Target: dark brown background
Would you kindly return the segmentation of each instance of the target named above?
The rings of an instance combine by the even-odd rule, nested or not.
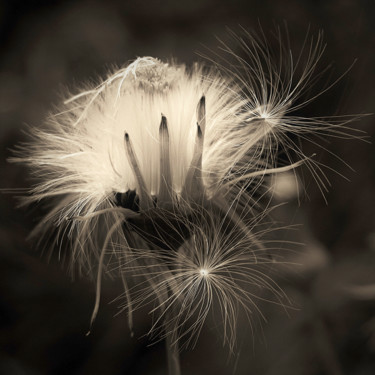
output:
[[[215,36],[225,38],[227,27],[237,30],[239,25],[259,31],[259,22],[266,33],[276,25],[287,21],[292,45],[301,45],[309,24],[313,34],[322,28],[328,46],[324,61],[335,63],[333,77],[338,77],[358,58],[353,68],[334,88],[304,111],[306,115],[349,114],[374,112],[375,38],[375,2],[370,0],[292,1],[217,1],[211,0],[165,1],[38,1],[2,0],[0,4],[0,86],[1,188],[20,188],[28,186],[26,169],[5,162],[10,155],[9,148],[24,138],[21,132],[26,124],[38,126],[59,99],[59,94],[63,88],[103,74],[114,64],[121,65],[138,56],[150,55],[164,59],[175,57],[182,62],[190,63],[200,58],[195,52],[217,47]],[[299,209],[293,201],[279,214],[289,223],[298,222],[303,224],[297,238],[308,245],[301,253],[303,265],[298,277],[287,272],[279,281],[299,309],[289,311],[289,316],[279,309],[263,306],[269,322],[256,332],[254,340],[246,322],[239,319],[240,335],[235,355],[228,357],[211,322],[204,330],[196,348],[182,354],[183,374],[256,374],[369,375],[375,373],[375,229],[374,211],[375,154],[373,145],[361,142],[335,140],[327,147],[350,164],[355,173],[323,153],[320,160],[337,169],[349,178],[349,182],[334,174],[329,175],[332,184],[327,206],[314,185],[309,186],[310,200],[305,199]],[[53,255],[50,263],[26,238],[41,214],[38,207],[16,210],[15,194],[0,195],[1,218],[0,243],[0,374],[166,374],[163,343],[148,347],[148,340],[141,337],[147,330],[148,320],[140,314],[136,320],[135,338],[130,338],[125,316],[112,317],[117,311],[117,303],[107,304],[121,292],[120,284],[112,280],[105,281],[103,302],[92,335],[85,337],[95,297],[94,286],[89,280],[71,280]],[[368,285],[374,286],[364,295],[342,291],[347,284]],[[354,126],[374,135],[374,116],[369,116]]]

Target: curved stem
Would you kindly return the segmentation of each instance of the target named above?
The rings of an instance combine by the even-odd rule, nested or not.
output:
[[[167,334],[165,339],[167,355],[168,367],[168,375],[181,375],[181,372],[179,355],[178,340],[176,340],[175,333],[174,329],[168,324],[166,328],[166,333],[170,332],[174,332],[171,334]],[[171,328],[172,330],[168,329]]]

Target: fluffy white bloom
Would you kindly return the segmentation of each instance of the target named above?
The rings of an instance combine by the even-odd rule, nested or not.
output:
[[[212,304],[216,301],[223,316],[226,339],[234,345],[236,310],[240,305],[249,312],[257,309],[256,299],[260,298],[259,289],[268,289],[280,304],[285,297],[264,271],[271,261],[256,227],[266,213],[258,208],[258,198],[264,194],[265,176],[275,172],[293,169],[304,161],[320,185],[324,187],[320,166],[303,153],[296,140],[289,137],[291,133],[305,139],[307,132],[318,132],[323,135],[346,136],[342,118],[329,123],[322,119],[308,119],[288,115],[314,98],[298,102],[300,96],[314,81],[313,72],[324,50],[320,37],[308,46],[308,57],[300,75],[296,77],[296,67],[302,64],[301,55],[294,66],[290,53],[273,62],[268,47],[247,34],[247,40],[238,40],[245,52],[246,59],[235,55],[228,47],[224,48],[241,67],[223,68],[220,64],[210,69],[197,63],[191,68],[149,57],[139,58],[128,66],[112,74],[102,83],[68,99],[60,112],[51,117],[45,127],[30,130],[33,141],[21,147],[15,160],[29,164],[38,181],[26,203],[52,197],[56,203],[34,232],[49,233],[54,225],[59,229],[58,237],[69,238],[72,263],[87,273],[94,269],[97,276],[97,301],[93,316],[97,313],[103,269],[119,270],[124,279],[126,306],[130,315],[136,307],[151,299],[157,301],[158,316],[156,323],[164,321],[167,333],[179,338],[199,331]],[[144,284],[133,291],[128,288],[129,276],[144,276]],[[290,165],[279,165],[276,160],[282,151]],[[292,161],[292,153],[300,159]],[[193,320],[187,329],[184,324]]]

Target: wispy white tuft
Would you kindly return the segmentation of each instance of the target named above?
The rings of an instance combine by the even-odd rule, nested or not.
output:
[[[131,298],[125,295],[119,297],[123,301],[123,310],[133,312],[142,307],[148,307],[153,317],[153,323],[149,333],[158,340],[168,335],[172,335],[180,347],[194,346],[207,316],[214,311],[216,312],[215,324],[223,329],[223,342],[228,344],[231,351],[235,348],[236,336],[236,324],[240,309],[247,316],[250,326],[255,316],[265,319],[258,306],[260,302],[268,302],[277,304],[283,307],[290,307],[290,303],[286,295],[272,278],[272,269],[276,262],[264,248],[263,237],[270,229],[258,228],[258,218],[241,216],[241,220],[249,229],[248,235],[244,235],[240,227],[225,215],[213,215],[213,207],[195,207],[194,217],[187,218],[181,223],[189,229],[190,236],[175,252],[169,249],[154,251],[144,248],[133,248],[131,256],[126,256],[122,263],[121,269],[131,271],[133,287],[129,290]],[[169,230],[176,230],[176,226],[170,225]],[[123,253],[122,249],[118,248],[119,255]]]

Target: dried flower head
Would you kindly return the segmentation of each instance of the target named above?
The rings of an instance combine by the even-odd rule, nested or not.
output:
[[[268,290],[277,303],[284,304],[288,300],[269,275],[270,263],[274,263],[262,238],[265,231],[258,228],[267,211],[259,203],[268,188],[265,177],[270,174],[293,169],[303,163],[307,165],[320,186],[325,188],[321,166],[302,151],[296,137],[304,139],[308,133],[347,137],[346,118],[335,118],[330,122],[321,118],[301,118],[290,114],[315,98],[299,102],[299,98],[314,81],[314,70],[324,50],[321,38],[307,42],[308,56],[298,77],[296,71],[303,64],[301,54],[294,63],[291,55],[280,48],[279,59],[274,60],[267,44],[247,34],[245,39],[237,39],[246,56],[238,56],[223,44],[227,56],[234,56],[237,65],[225,69],[221,63],[211,67],[195,64],[192,68],[147,57],[139,58],[123,69],[118,70],[98,85],[68,99],[60,112],[52,116],[44,129],[31,129],[32,141],[20,148],[14,161],[28,163],[38,179],[25,203],[55,197],[56,204],[36,228],[35,233],[49,233],[52,227],[58,227],[58,237],[69,238],[72,264],[77,265],[81,272],[97,274],[97,300],[93,315],[94,320],[99,305],[101,277],[104,270],[123,276],[125,291],[124,307],[130,315],[137,308],[151,302],[155,304],[150,310],[156,314],[151,333],[162,326],[165,336],[172,336],[175,343],[183,338],[194,343],[213,303],[221,310],[225,338],[233,349],[237,309],[241,307],[248,313],[258,310],[257,299],[263,299],[261,290]],[[283,152],[290,164],[280,165],[277,157]],[[143,279],[132,288],[127,286],[139,277]]]

